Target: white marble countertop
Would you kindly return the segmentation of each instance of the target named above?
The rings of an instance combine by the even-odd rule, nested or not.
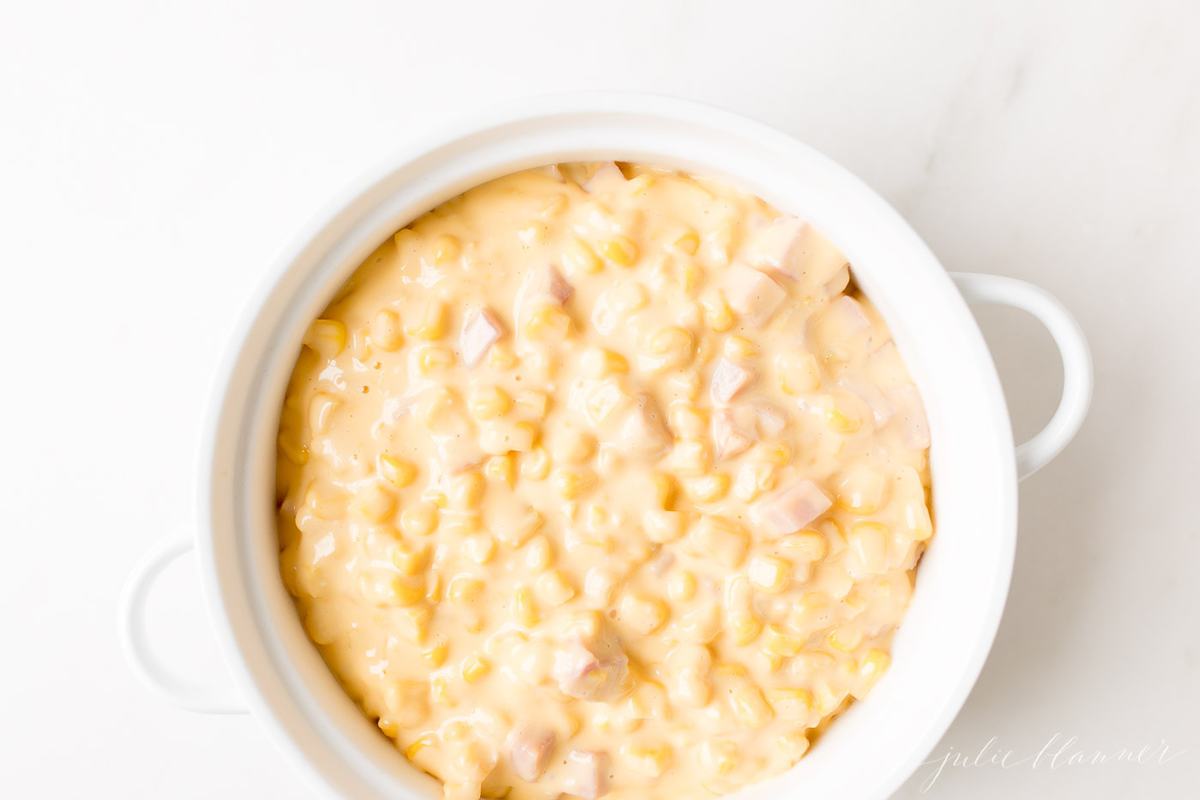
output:
[[[1022,488],[1019,549],[1008,611],[984,673],[957,721],[901,797],[1177,797],[1200,785],[1200,633],[1196,569],[1200,569],[1197,302],[1200,297],[1200,5],[1184,2],[691,3],[609,0],[599,11],[568,3],[340,3],[335,17],[298,2],[164,4],[120,0],[102,4],[29,3],[8,9],[0,33],[0,240],[3,262],[0,370],[3,665],[0,669],[0,793],[14,797],[307,797],[309,793],[249,718],[204,718],[177,711],[143,691],[123,664],[113,629],[120,583],[139,555],[162,536],[189,525],[199,433],[212,374],[234,319],[274,253],[336,192],[406,137],[452,113],[502,98],[574,88],[639,89],[702,99],[763,119],[817,146],[861,176],[904,212],[949,268],[1010,274],[1046,286],[1075,312],[1090,338],[1098,371],[1093,413],[1074,445]],[[1034,430],[1050,411],[1061,379],[1048,337],[1019,312],[988,311],[980,318],[995,351],[1020,436]],[[156,597],[153,629],[190,674],[224,681],[190,565],[184,563]],[[1092,756],[1164,743],[1176,758],[1094,763]]]

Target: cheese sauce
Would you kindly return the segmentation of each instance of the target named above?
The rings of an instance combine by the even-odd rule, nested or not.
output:
[[[890,639],[909,601],[914,570],[932,530],[928,504],[928,432],[920,398],[879,315],[853,288],[843,254],[809,226],[721,183],[644,166],[605,163],[542,168],[504,177],[447,202],[397,233],[368,257],[305,337],[282,411],[277,475],[281,572],[308,633],[345,689],[408,760],[443,781],[445,797],[652,799],[712,797],[790,768],[837,713],[865,694],[887,668]]]

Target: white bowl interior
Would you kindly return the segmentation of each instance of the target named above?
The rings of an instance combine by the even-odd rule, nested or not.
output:
[[[801,789],[810,796],[881,797],[890,793],[918,766],[957,713],[980,669],[994,635],[1007,590],[1015,542],[1015,473],[1009,421],[991,358],[965,303],[931,253],[894,210],[843,169],[788,137],[724,112],[659,98],[591,98],[551,104],[552,112],[519,107],[458,138],[414,150],[319,225],[287,257],[243,331],[213,418],[211,471],[201,497],[202,555],[219,627],[228,637],[231,662],[247,687],[247,701],[279,742],[319,779],[346,796],[437,798],[436,782],[408,764],[344,694],[306,637],[279,576],[272,496],[277,415],[304,329],[361,260],[388,235],[424,211],[488,179],[539,164],[599,159],[643,162],[721,177],[816,225],[848,254],[858,283],[883,314],[924,398],[931,424],[936,536],[919,569],[914,599],[895,641],[892,667],[866,700],[851,707],[792,771],[737,793],[739,800],[770,800]]]

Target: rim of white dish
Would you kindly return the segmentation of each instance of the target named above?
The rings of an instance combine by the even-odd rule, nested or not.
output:
[[[386,236],[419,213],[490,178],[542,163],[603,158],[646,162],[722,177],[787,211],[804,214],[854,260],[855,243],[846,242],[819,206],[799,209],[772,180],[739,173],[741,162],[758,163],[764,150],[803,164],[823,190],[813,194],[830,206],[853,207],[918,268],[911,276],[945,322],[975,404],[957,412],[980,425],[978,451],[986,465],[965,478],[939,464],[938,413],[931,413],[935,504],[949,482],[986,477],[988,493],[981,497],[987,535],[977,542],[991,557],[992,570],[974,591],[977,625],[961,635],[953,678],[935,697],[940,701],[914,722],[902,755],[886,755],[878,773],[866,778],[854,796],[883,797],[891,794],[918,768],[958,713],[986,660],[1006,602],[1016,544],[1017,482],[1009,417],[991,356],[967,305],[935,257],[897,211],[847,170],[799,141],[751,119],[694,102],[651,95],[598,93],[532,98],[476,114],[401,150],[350,188],[305,227],[274,264],[242,314],[220,368],[204,436],[198,498],[198,549],[204,590],[225,655],[252,713],[308,778],[340,794],[378,792],[393,776],[340,730],[330,730],[326,713],[282,649],[265,593],[283,590],[275,568],[277,588],[256,584],[249,565],[255,561],[253,533],[266,524],[271,544],[275,539],[274,515],[263,518],[264,497],[250,490],[270,477],[249,470],[255,415],[282,402],[278,374],[292,371],[300,324],[312,319],[357,264]],[[656,124],[688,127],[689,144],[678,151],[638,147],[632,132],[626,141],[606,146],[600,134]],[[792,772],[736,792],[737,798],[785,787]],[[894,331],[894,317],[903,317],[855,273]],[[724,153],[720,164],[694,159],[703,142]],[[886,680],[844,716],[848,717],[886,692]],[[394,197],[408,192],[410,211],[399,215]],[[424,186],[391,187],[401,173]],[[920,570],[913,601],[905,621],[921,599]],[[286,301],[286,310],[268,314],[271,304]],[[571,132],[577,144],[563,143],[564,130]],[[910,371],[914,363],[897,337]],[[822,738],[835,737],[841,719]],[[937,535],[926,560],[938,553]]]

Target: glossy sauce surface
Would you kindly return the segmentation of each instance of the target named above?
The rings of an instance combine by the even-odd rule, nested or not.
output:
[[[922,404],[881,318],[853,288],[843,255],[811,227],[723,184],[668,171],[607,163],[534,169],[477,187],[413,222],[369,257],[305,336],[281,416],[278,469],[280,568],[309,634],[338,680],[406,757],[444,782],[446,798],[683,798],[716,796],[789,768],[845,705],[864,695],[887,668],[890,639],[908,603],[915,566],[932,531],[928,507],[927,430]]]

